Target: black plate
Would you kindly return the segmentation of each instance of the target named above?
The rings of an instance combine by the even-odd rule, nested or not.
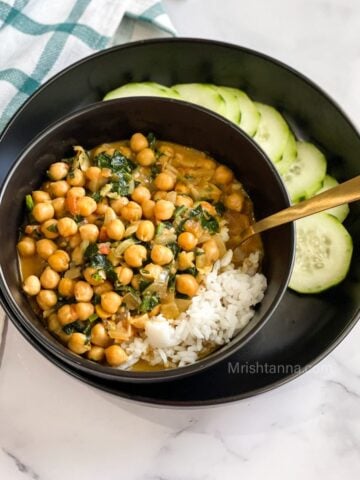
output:
[[[360,173],[360,137],[355,128],[336,104],[312,82],[288,67],[270,58],[247,49],[217,42],[191,39],[172,39],[139,42],[118,47],[102,52],[74,65],[43,86],[14,117],[3,136],[0,146],[0,175],[2,179],[24,146],[42,129],[61,116],[82,106],[101,99],[107,91],[125,82],[151,80],[170,85],[179,82],[206,82],[240,87],[247,91],[254,99],[268,103],[282,111],[300,137],[312,139],[328,156],[330,172],[341,181]],[[172,405],[206,405],[235,400],[274,388],[305,371],[327,355],[345,336],[356,323],[360,309],[360,272],[357,246],[360,240],[360,227],[359,204],[352,206],[350,215],[346,223],[354,239],[355,252],[350,273],[345,282],[323,294],[314,296],[301,296],[288,291],[276,312],[261,331],[239,353],[208,371],[186,379],[160,385],[116,385],[87,376],[82,376],[82,380],[118,395],[142,401]],[[47,352],[14,321],[19,330],[47,357]],[[56,363],[73,375],[77,375],[62,363]]]

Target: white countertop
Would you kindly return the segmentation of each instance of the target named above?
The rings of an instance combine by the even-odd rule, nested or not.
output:
[[[359,479],[360,473],[360,324],[356,327],[340,346],[326,359],[302,377],[276,390],[251,399],[219,407],[189,410],[158,408],[131,403],[92,388],[68,376],[37,353],[10,324],[8,328],[0,370],[0,479],[5,480],[65,480],[69,479],[106,480],[189,480],[240,479],[320,480]],[[244,45],[272,55],[305,73],[327,90],[360,126],[360,3],[355,0],[255,0],[251,2],[230,0],[165,0],[165,4],[180,34],[219,39]]]

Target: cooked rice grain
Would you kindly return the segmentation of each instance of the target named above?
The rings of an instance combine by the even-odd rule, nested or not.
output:
[[[148,361],[151,365],[182,366],[194,363],[206,352],[226,343],[235,335],[246,326],[254,315],[254,307],[263,299],[267,284],[265,276],[256,272],[260,258],[260,253],[252,253],[245,261],[242,269],[235,269],[231,263],[232,251],[228,251],[220,261],[216,262],[211,272],[206,277],[204,284],[200,289],[198,295],[194,297],[187,311],[183,313],[174,321],[170,322],[160,314],[147,322],[144,338],[137,338],[131,342],[125,342],[121,345],[129,356],[128,361],[119,368],[127,369],[141,359]]]

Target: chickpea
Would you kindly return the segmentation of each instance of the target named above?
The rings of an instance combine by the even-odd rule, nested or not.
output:
[[[86,282],[82,281],[77,281],[75,284],[74,289],[74,293],[75,299],[79,302],[90,302],[94,292],[90,284]]]
[[[137,228],[136,235],[137,238],[142,241],[147,242],[151,241],[154,237],[155,231],[154,223],[149,220],[145,220],[140,222]]]
[[[131,281],[131,285],[135,290],[139,290],[140,288],[140,284],[141,276],[139,275],[134,275]]]
[[[125,228],[123,223],[120,219],[116,219],[111,221],[106,225],[107,236],[108,235],[110,239],[115,240],[121,240],[123,237],[125,232]]]
[[[105,353],[104,348],[97,346],[91,346],[90,350],[87,353],[87,357],[88,359],[96,362],[100,362],[104,359]]]
[[[51,165],[48,171],[48,175],[52,180],[56,181],[64,179],[68,174],[69,170],[69,166],[67,163],[63,162],[56,162],[52,164]]]
[[[71,261],[77,266],[78,266],[84,263],[84,252],[83,248],[79,245],[80,246],[75,247],[71,253]]]
[[[78,231],[75,235],[71,236],[68,240],[68,244],[71,249],[75,248],[75,247],[79,246],[82,240],[82,239],[79,232]]]
[[[154,214],[157,220],[167,220],[171,218],[174,212],[175,208],[174,204],[172,202],[165,200],[160,200],[156,202],[154,209]]]
[[[51,308],[56,305],[57,301],[57,297],[56,293],[52,290],[43,289],[45,290],[40,290],[40,291],[36,297],[37,302],[39,306],[42,310],[47,310]]]
[[[90,181],[96,181],[100,179],[101,177],[101,168],[95,166],[91,166],[86,170],[85,175]]]
[[[154,212],[155,202],[152,200],[146,200],[141,204],[142,208],[143,214],[145,218],[150,219],[154,216]]]
[[[224,165],[219,165],[216,169],[214,174],[212,178],[212,180],[215,184],[220,185],[228,184],[232,182],[234,178],[234,174],[233,173],[229,168]]]
[[[175,190],[177,193],[184,194],[189,194],[190,192],[190,191],[189,187],[185,184],[181,182],[177,182],[175,186]]]
[[[100,295],[103,293],[114,290],[113,289],[113,285],[107,280],[100,284],[101,285],[94,286],[94,292],[96,295]]]
[[[161,145],[159,148],[160,153],[169,157],[172,157],[174,154],[174,149],[172,147],[165,145]]]
[[[133,277],[133,272],[130,268],[123,266],[119,266],[114,269],[115,272],[117,276],[119,282],[123,285],[128,285],[131,281]]]
[[[86,192],[84,188],[80,186],[75,186],[71,188],[70,188],[67,193],[67,196],[79,198],[84,197],[86,194]]]
[[[152,165],[156,160],[155,154],[153,150],[150,148],[143,148],[138,154],[137,152],[136,158],[137,162],[142,166],[146,167]]]
[[[66,271],[69,267],[69,264],[70,258],[67,252],[63,250],[57,250],[49,257],[48,258],[48,262],[49,264],[55,271],[60,272]]]
[[[154,183],[157,189],[160,190],[168,191],[173,190],[176,182],[176,178],[174,176],[167,172],[162,172],[157,175],[155,179]]]
[[[66,180],[58,180],[60,181],[52,182],[50,184],[50,191],[53,197],[65,197],[70,188],[70,187]]]
[[[121,154],[125,156],[125,157],[129,159],[132,156],[132,152],[130,148],[126,146],[121,145],[118,149]]]
[[[122,297],[115,292],[111,291],[110,292],[106,292],[101,295],[101,307],[106,311],[112,314],[115,314],[118,310],[120,306],[122,301]]]
[[[96,211],[95,213],[101,216],[105,215],[105,213],[109,205],[107,199],[102,199],[97,205]]]
[[[31,275],[27,277],[23,283],[23,288],[24,292],[31,296],[33,296],[38,295],[41,289],[41,284],[39,278],[35,275]]]
[[[94,313],[95,309],[94,305],[92,303],[88,302],[79,302],[75,304],[75,310],[78,316],[78,319],[82,321],[86,320]]]
[[[52,200],[52,204],[55,212],[55,217],[58,218],[65,216],[66,212],[66,205],[65,198],[63,197],[59,197]]]
[[[193,276],[189,274],[182,274],[176,276],[176,289],[179,293],[190,296],[191,297],[195,295],[196,295],[199,286],[194,276]]]
[[[242,209],[244,201],[244,196],[239,192],[234,192],[229,195],[225,197],[224,203],[225,207],[231,210],[238,211],[239,213]]]
[[[125,362],[128,358],[128,357],[125,351],[118,345],[112,345],[105,349],[105,356],[108,364],[115,367],[120,365]]]
[[[201,201],[200,204],[203,210],[207,211],[210,215],[214,216],[218,215],[217,214],[215,207],[211,204],[210,203],[205,201]]]
[[[142,204],[145,200],[150,200],[151,196],[149,189],[144,186],[140,185],[138,185],[134,190],[131,195],[132,200],[138,203],[138,204]]]
[[[147,279],[149,279],[156,280],[159,276],[163,270],[161,266],[153,263],[150,263],[145,266],[141,272],[143,277]]]
[[[37,222],[41,223],[53,218],[55,213],[54,208],[51,203],[40,202],[42,203],[36,203],[32,211],[32,214]]]
[[[186,206],[184,207],[190,208],[193,206],[193,202],[192,198],[186,195],[177,195],[176,201],[175,202],[175,206]]]
[[[86,335],[82,333],[78,332],[73,332],[75,333],[72,333],[68,342],[68,348],[73,352],[80,355],[90,350],[90,346],[88,345]]]
[[[83,172],[78,168],[77,168],[73,170],[67,175],[67,181],[71,186],[82,187],[85,185],[85,176]]]
[[[57,225],[59,234],[64,237],[67,237],[72,236],[76,234],[78,229],[77,223],[72,219],[69,217],[64,217],[60,219],[59,218]]]
[[[97,205],[96,201],[92,198],[87,196],[86,196],[79,198],[77,204],[79,211],[80,215],[84,216],[85,217],[92,214],[93,213],[97,210]]]
[[[112,314],[106,311],[102,308],[100,304],[99,304],[95,306],[95,310],[97,315],[102,319],[106,319],[110,317],[111,317]]]
[[[159,190],[153,193],[153,200],[157,201],[160,200],[166,200],[167,198],[167,193],[168,192]]]
[[[75,247],[71,253],[71,260],[78,266],[83,264],[84,262],[84,251],[80,244],[79,246]]]
[[[78,315],[75,308],[75,305],[66,304],[59,308],[57,312],[58,318],[59,321],[62,326],[64,326],[77,320],[78,319]]]
[[[35,255],[36,248],[36,244],[34,238],[24,236],[19,242],[18,241],[17,248],[19,252],[22,257],[29,257]]]
[[[126,220],[131,222],[136,221],[140,219],[142,215],[142,209],[140,205],[132,201],[131,201],[121,209],[121,216]]]
[[[215,240],[211,239],[203,243],[202,247],[209,262],[214,262],[219,259],[220,255],[219,249]]]
[[[173,254],[171,250],[167,247],[162,245],[157,245],[157,244],[153,246],[151,253],[151,258],[153,262],[157,264],[162,266],[167,264],[171,262],[173,259]]]
[[[86,240],[94,244],[97,240],[99,235],[99,230],[97,226],[93,224],[85,224],[87,225],[82,225],[79,227],[79,231],[81,239],[82,241]]]
[[[41,286],[45,289],[56,289],[60,281],[60,275],[50,267],[46,267],[42,273],[40,277]]]
[[[85,279],[90,285],[95,286],[102,284],[106,279],[106,274],[101,269],[100,271],[95,268],[91,267],[87,267],[83,272],[84,277]]]
[[[63,297],[70,297],[74,296],[74,292],[75,282],[73,279],[67,278],[61,278],[58,287],[59,294]]]
[[[54,239],[58,237],[59,236],[57,228],[57,220],[55,219],[51,219],[46,221],[42,224],[40,229],[44,236],[49,239]]]
[[[111,201],[110,203],[111,207],[117,215],[120,215],[121,213],[122,208],[129,203],[129,201],[127,197],[120,197],[120,198],[112,200]]]
[[[91,343],[92,343],[97,346],[102,347],[107,347],[111,342],[111,340],[107,332],[103,323],[96,323],[91,330]]]
[[[184,225],[185,231],[190,232],[196,236],[194,237],[200,238],[201,234],[202,236],[203,231],[202,227],[199,221],[192,219],[190,219],[186,221]]]
[[[193,262],[195,258],[194,252],[189,252],[181,251],[178,255],[178,266],[179,270],[186,270],[186,269],[194,267],[194,263]]]
[[[188,251],[193,250],[197,244],[197,239],[195,235],[193,233],[189,232],[183,232],[178,236],[178,240],[177,240],[179,245],[183,250]]]
[[[39,256],[45,260],[46,260],[57,250],[57,246],[56,243],[51,240],[49,240],[46,238],[41,238],[43,239],[37,241],[36,244],[36,251]]]
[[[149,145],[147,138],[142,134],[140,133],[137,133],[133,134],[130,140],[130,148],[136,153],[148,147]]]
[[[44,203],[50,201],[50,197],[49,193],[46,192],[41,190],[37,190],[32,192],[32,196],[34,203]]]
[[[142,266],[144,260],[145,261],[147,257],[147,251],[145,247],[141,245],[131,245],[125,250],[124,255],[124,259],[127,264],[131,267],[133,267],[137,268]]]
[[[198,165],[200,167],[207,170],[214,170],[216,167],[216,162],[212,159],[208,158],[204,158],[204,159],[199,160]]]
[[[61,328],[61,326],[59,322],[57,314],[53,314],[51,315],[50,315],[47,321],[48,323],[47,322],[48,329],[49,331],[54,333],[60,330]]]

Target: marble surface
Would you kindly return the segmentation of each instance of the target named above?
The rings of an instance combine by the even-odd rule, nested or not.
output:
[[[254,480],[265,478],[281,480],[336,480],[341,477],[349,480],[358,479],[360,474],[360,324],[356,327],[340,346],[326,359],[302,377],[274,391],[234,404],[210,408],[187,410],[157,408],[131,403],[101,392],[75,380],[52,365],[35,351],[12,326],[8,325],[4,345],[0,350],[0,479],[7,480],[127,479],[131,480],[204,480],[248,478]],[[221,39],[245,45],[270,54],[288,63],[308,75],[324,87],[360,126],[360,4],[355,0],[258,0],[245,4],[237,0],[166,0],[165,5],[180,34]]]

